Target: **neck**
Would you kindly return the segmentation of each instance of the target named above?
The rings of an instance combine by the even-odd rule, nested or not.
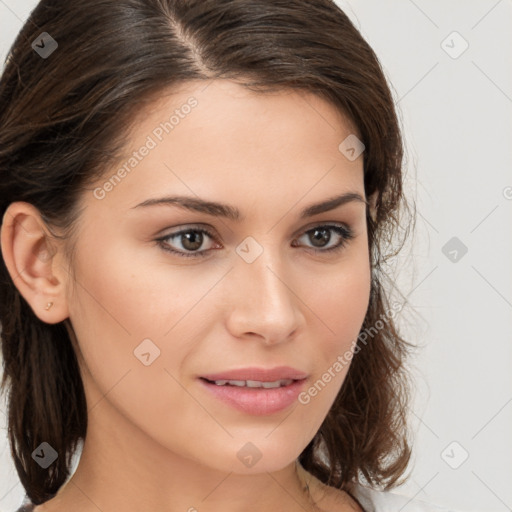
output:
[[[309,501],[306,479],[309,475],[295,461],[278,471],[248,474],[224,472],[178,455],[166,449],[138,429],[104,400],[100,411],[93,411],[89,418],[87,434],[78,466],[73,476],[52,501],[56,510],[73,510],[77,512],[124,510],[123,512],[137,512],[141,510],[153,510],[161,512],[187,511],[192,512],[248,512],[266,510],[308,511],[313,509]],[[39,509],[51,512],[52,506]],[[109,414],[105,414],[105,408],[110,408]]]

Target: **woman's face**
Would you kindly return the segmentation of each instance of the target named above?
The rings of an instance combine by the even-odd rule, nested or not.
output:
[[[205,82],[191,82],[150,106],[132,131],[125,157],[89,190],[85,191],[73,267],[76,282],[69,276],[67,299],[70,318],[83,356],[82,370],[88,401],[90,430],[97,424],[115,430],[117,436],[144,439],[179,456],[225,471],[244,473],[278,470],[296,459],[320,427],[346,376],[354,341],[361,327],[369,301],[370,273],[362,158],[348,158],[338,147],[354,131],[332,106],[310,93],[285,91],[260,95],[226,80],[215,80],[205,87]]]

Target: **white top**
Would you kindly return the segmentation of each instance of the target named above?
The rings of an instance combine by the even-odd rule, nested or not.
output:
[[[382,491],[378,491],[361,485],[357,485],[354,491],[354,496],[359,502],[366,512],[396,512],[400,511],[407,512],[455,512],[455,511],[402,495],[390,492]]]

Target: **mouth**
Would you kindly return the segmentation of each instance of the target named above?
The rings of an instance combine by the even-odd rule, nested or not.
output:
[[[244,413],[254,415],[270,415],[288,409],[297,399],[299,394],[303,388],[307,378],[307,374],[288,367],[281,367],[269,370],[253,368],[229,371],[218,374],[198,377],[201,384],[208,392],[210,396]]]
[[[290,379],[285,379],[273,381],[267,382],[269,381],[243,380],[216,380],[212,381],[204,378],[202,379],[212,384],[219,386],[231,386],[251,388],[259,388],[272,389],[291,385],[296,380]]]

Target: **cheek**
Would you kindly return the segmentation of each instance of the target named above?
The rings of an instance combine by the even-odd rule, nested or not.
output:
[[[199,416],[204,423],[206,417],[180,386],[179,368],[189,349],[186,344],[178,341],[190,338],[193,329],[187,314],[213,283],[195,280],[193,285],[184,282],[184,274],[168,270],[166,273],[146,270],[154,268],[154,264],[125,251],[109,249],[96,254],[81,253],[80,261],[76,262],[76,276],[75,293],[71,298],[70,317],[83,358],[82,375],[89,407],[96,418],[115,415],[120,425],[128,418],[128,423],[156,432],[156,425],[163,425],[177,436],[171,426],[177,424],[175,420],[176,410],[186,416]],[[170,433],[162,430],[162,439]]]
[[[150,272],[144,272],[145,265],[128,251],[121,249],[104,234],[98,232],[97,237],[89,236],[90,239],[96,239],[95,250],[90,249],[92,244],[84,243],[77,252],[80,256],[75,261],[76,280],[70,300],[70,317],[84,360],[93,380],[103,392],[108,391],[126,372],[134,370],[143,365],[133,352],[145,339],[155,340],[156,347],[164,325],[158,325],[157,320],[164,324],[161,299],[155,291],[155,283],[150,281],[151,277]]]
[[[76,293],[72,300],[71,315],[82,324],[88,333],[107,339],[129,339],[129,345],[145,338],[162,338],[186,316],[216,282],[218,276],[199,271],[194,272],[174,266],[165,265],[165,259],[158,257],[158,248],[150,247],[133,247],[128,244],[124,246],[104,239],[102,244],[97,245],[103,249],[95,253],[82,248],[80,260],[76,265],[77,278]]]
[[[307,321],[316,326],[310,335],[314,336],[315,346],[310,358],[314,363],[314,378],[298,401],[304,405],[309,404],[324,415],[327,413],[344,381],[352,360],[353,351],[367,311],[370,295],[371,271],[367,256],[363,255],[339,266],[337,272],[332,272],[323,279],[318,279],[314,288],[310,283],[307,295],[310,299],[310,305],[315,314]]]
[[[96,244],[103,250],[96,252],[89,249],[90,244],[83,244],[79,251],[80,257],[75,263],[76,277],[75,292],[70,299],[70,317],[87,370],[84,379],[89,381],[92,391],[96,386],[102,395],[114,387],[120,391],[119,399],[129,408],[131,403],[150,404],[141,394],[151,382],[152,390],[166,390],[160,398],[165,402],[181,390],[165,370],[179,378],[181,367],[191,349],[190,345],[207,327],[202,326],[209,311],[214,311],[208,299],[202,300],[219,280],[219,272],[198,269],[194,271],[164,264],[165,260],[155,257],[154,250],[121,247],[105,236]],[[122,393],[122,389],[130,386],[129,381],[135,386],[126,394]],[[122,384],[117,385],[118,380],[123,379]]]
[[[361,324],[364,318],[368,304],[370,291],[370,273],[369,266],[363,265],[354,265],[334,278],[324,285],[322,294],[319,299],[322,309],[331,321],[333,330],[342,333],[346,332],[349,326]]]
[[[358,256],[340,264],[336,272],[330,272],[324,279],[317,281],[314,292],[312,285],[308,295],[314,299],[314,310],[318,312],[319,319],[325,324],[324,333],[328,334],[324,337],[326,349],[335,350],[344,347],[357,337],[365,317],[370,297],[371,277],[371,271],[367,253],[362,252]]]

